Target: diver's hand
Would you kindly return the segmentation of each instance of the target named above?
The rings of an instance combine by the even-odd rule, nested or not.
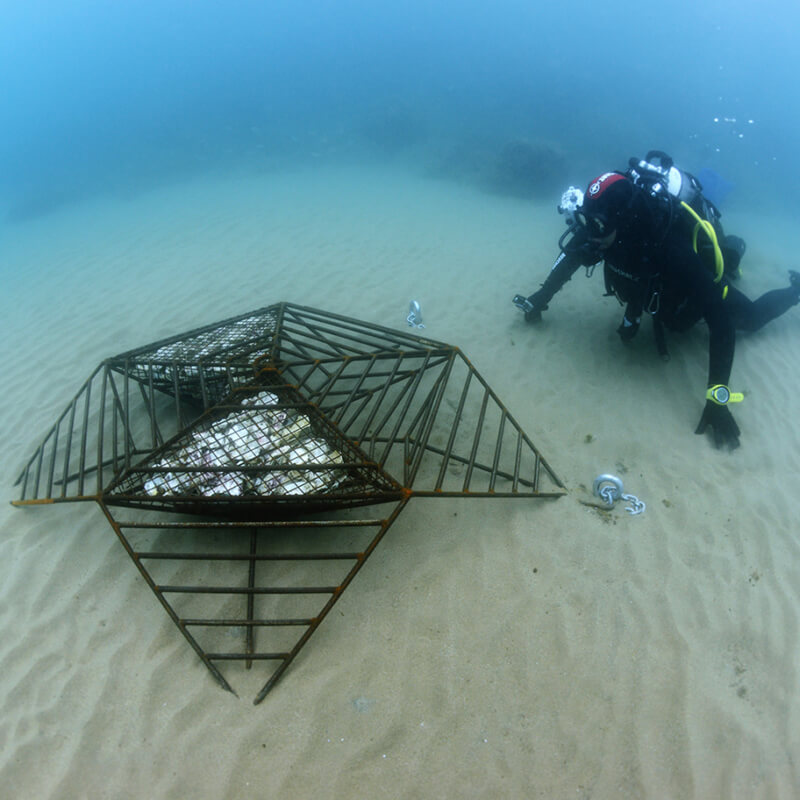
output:
[[[618,328],[617,332],[623,342],[631,341],[638,331],[640,324],[640,320],[630,321],[625,315],[621,324]]]
[[[725,447],[732,450],[739,446],[740,430],[727,406],[717,404],[708,399],[695,434],[703,434],[709,426],[713,429],[715,447],[720,448]]]
[[[544,309],[545,311],[548,306],[537,301],[536,294],[526,297],[518,294],[514,296],[512,301],[515,306],[524,312],[526,322],[537,322],[541,320],[541,314]]]

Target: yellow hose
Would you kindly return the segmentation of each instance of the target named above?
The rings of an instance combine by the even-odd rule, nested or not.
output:
[[[703,230],[710,240],[713,246],[715,259],[715,275],[714,282],[717,283],[721,281],[724,273],[724,260],[713,225],[710,221],[702,219],[692,207],[682,200],[681,205],[693,216],[696,221],[693,233],[693,249],[697,253],[697,240],[699,231]]]

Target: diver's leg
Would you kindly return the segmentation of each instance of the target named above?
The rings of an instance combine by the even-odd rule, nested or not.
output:
[[[757,331],[767,323],[786,312],[787,310],[800,302],[800,273],[790,271],[790,286],[784,289],[772,290],[767,292],[754,301],[749,300],[743,293],[729,285],[726,301],[734,319],[737,329],[748,331]]]

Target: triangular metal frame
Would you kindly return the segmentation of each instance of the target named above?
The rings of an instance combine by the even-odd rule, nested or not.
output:
[[[413,496],[553,498],[564,494],[563,484],[487,383],[456,346],[295,304],[280,303],[129,351],[102,363],[79,390],[21,473],[19,506],[91,500],[98,503],[114,532],[167,613],[216,680],[233,692],[218,664],[233,661],[278,663],[254,701],[260,703],[304,646]],[[379,513],[359,517],[358,508]],[[276,448],[275,436],[290,436]]]

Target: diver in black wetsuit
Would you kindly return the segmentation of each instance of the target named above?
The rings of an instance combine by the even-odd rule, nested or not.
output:
[[[754,331],[800,302],[800,274],[790,270],[790,287],[768,292],[753,302],[729,282],[737,274],[745,243],[737,237],[724,237],[717,215],[703,214],[697,197],[681,202],[680,194],[666,191],[666,170],[662,186],[646,186],[629,172],[607,172],[591,182],[585,194],[571,187],[558,210],[567,213],[569,228],[559,242],[561,252],[541,288],[527,298],[517,294],[513,301],[525,314],[526,321],[538,321],[552,298],[582,265],[591,268],[603,261],[607,293],[616,295],[626,308],[618,333],[624,342],[636,335],[643,311],[652,315],[658,350],[667,358],[663,328],[683,332],[704,318],[710,332],[708,380],[705,406],[696,433],[701,434],[711,427],[716,446],[738,447],[740,431],[727,406],[744,398],[728,389],[734,354],[736,329]]]

